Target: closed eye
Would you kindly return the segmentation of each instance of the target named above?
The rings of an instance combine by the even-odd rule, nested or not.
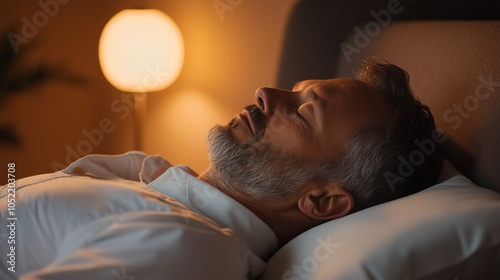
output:
[[[297,109],[295,109],[294,113],[302,119],[307,122],[307,121],[302,115],[299,111],[298,107]]]
[[[309,102],[304,104],[303,104],[296,109],[296,113],[306,124],[310,124],[308,120],[309,111],[308,107],[313,103]]]

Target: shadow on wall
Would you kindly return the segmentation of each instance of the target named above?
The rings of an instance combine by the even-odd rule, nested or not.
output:
[[[363,40],[367,41],[371,39],[369,35],[393,21],[404,20],[450,20],[454,19],[469,20],[479,19],[483,20],[500,19],[500,1],[490,1],[486,0],[472,1],[460,0],[456,1],[448,0],[439,1],[423,0],[416,1],[408,0],[374,0],[370,1],[356,0],[351,1],[329,0],[300,0],[293,9],[287,29],[277,84],[279,88],[291,89],[295,82],[307,79],[324,79],[337,77],[336,68],[339,58],[350,52],[359,53],[355,48],[341,50],[341,43],[354,29],[357,25],[367,22],[374,22],[369,31],[359,30],[365,35]]]
[[[63,65],[53,65],[43,64],[26,67],[24,64],[21,68],[21,62],[25,54],[32,48],[36,47],[36,42],[21,46],[21,43],[25,43],[26,38],[22,37],[18,27],[13,27],[2,34],[0,44],[0,110],[6,107],[10,99],[15,98],[29,89],[50,81],[60,82],[70,84],[74,86],[81,87],[85,86],[87,82],[84,78],[70,72]],[[12,124],[0,122],[0,148],[22,148],[23,141]]]

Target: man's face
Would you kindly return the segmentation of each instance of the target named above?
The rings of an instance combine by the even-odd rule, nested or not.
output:
[[[217,126],[210,131],[208,141],[209,156],[213,167],[226,182],[237,189],[242,189],[246,191],[259,191],[265,196],[273,192],[277,195],[286,191],[279,185],[292,191],[314,177],[314,164],[323,160],[334,160],[341,157],[351,136],[358,130],[381,125],[390,117],[390,105],[374,88],[359,80],[345,78],[325,80],[308,80],[296,84],[292,91],[269,88],[260,88],[255,92],[256,104],[248,106],[226,126]]]
[[[349,78],[320,80],[308,80],[297,83],[291,91],[269,88],[260,88],[255,93],[257,107],[248,107],[230,122],[231,134],[238,143],[247,143],[252,142],[266,144],[274,149],[284,151],[301,158],[315,159],[336,158],[343,152],[346,144],[355,131],[365,128],[372,127],[382,124],[390,116],[390,107],[386,100],[372,87],[361,81]]]

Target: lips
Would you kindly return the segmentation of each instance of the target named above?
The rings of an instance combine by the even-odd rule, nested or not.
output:
[[[253,104],[245,107],[239,117],[244,124],[248,127],[253,136],[251,141],[249,144],[260,140],[263,136],[265,132],[266,128],[265,122],[265,118],[260,109],[257,105]]]
[[[241,119],[249,129],[252,133],[253,134],[255,133],[255,129],[254,129],[250,114],[247,110],[243,110],[241,114],[239,115]]]

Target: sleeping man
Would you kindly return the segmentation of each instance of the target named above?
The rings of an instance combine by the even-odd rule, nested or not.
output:
[[[207,138],[210,166],[199,176],[185,166],[172,166],[161,157],[132,152],[118,156],[93,155],[82,158],[60,172],[30,177],[17,182],[15,210],[8,211],[8,187],[1,190],[0,210],[2,225],[2,257],[0,279],[190,279],[255,279],[264,271],[266,260],[281,246],[299,234],[317,225],[375,205],[411,194],[431,186],[437,178],[441,161],[435,142],[435,125],[429,109],[414,98],[409,87],[407,72],[394,65],[374,60],[366,60],[360,67],[355,79],[308,80],[297,83],[292,91],[262,87],[255,93],[255,104],[246,107],[226,125],[213,127]],[[427,151],[426,155],[415,158],[415,151],[423,148]]]

